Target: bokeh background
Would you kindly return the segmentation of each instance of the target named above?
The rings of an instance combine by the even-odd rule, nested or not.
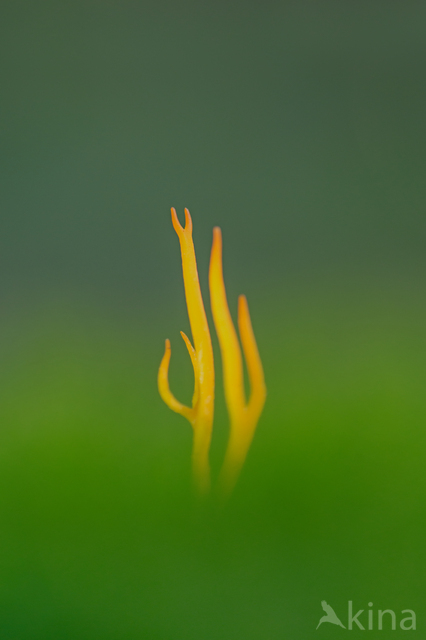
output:
[[[420,2],[175,2],[47,0],[38,3],[2,1],[0,8],[0,217],[0,637],[6,640],[129,640],[298,639],[339,637],[348,632],[326,623],[315,632],[325,598],[346,625],[348,600],[358,609],[394,609],[399,623],[403,608],[417,612],[417,638],[425,637],[426,300],[425,123],[426,6]],[[233,314],[239,292],[247,295],[266,374],[269,397],[239,485],[225,509],[193,503],[190,486],[190,426],[163,405],[156,391],[156,375],[166,336],[172,340],[171,384],[179,398],[190,401],[193,375],[178,330],[188,330],[178,243],[170,221],[170,206],[191,211],[201,281],[210,318],[207,273],[213,225],[223,227],[225,280]],[[217,409],[211,459],[216,478],[226,445],[227,426],[216,337],[213,330],[217,367]],[[401,637],[384,623],[388,631],[369,631],[369,637]]]

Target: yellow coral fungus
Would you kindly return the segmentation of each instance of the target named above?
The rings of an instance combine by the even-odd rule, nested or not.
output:
[[[237,480],[253,438],[257,423],[262,412],[266,397],[266,389],[262,365],[252,327],[246,297],[241,295],[238,302],[238,324],[243,349],[247,364],[251,393],[248,403],[245,398],[243,366],[241,352],[237,336],[228,307],[223,277],[222,256],[222,238],[220,228],[215,227],[210,263],[209,278],[211,305],[214,322],[220,345],[222,360],[225,397],[230,419],[230,437],[219,481],[222,493],[227,494],[231,492]]]
[[[238,325],[249,376],[251,393],[248,403],[245,398],[242,356],[237,336],[228,307],[223,277],[222,262],[222,241],[220,228],[216,227],[214,232],[209,274],[210,297],[214,322],[218,336],[223,364],[223,371],[226,403],[230,417],[230,437],[219,481],[221,493],[227,495],[232,491],[245,460],[266,398],[266,391],[263,370],[250,319],[246,298],[240,295],[238,309]],[[199,283],[192,233],[192,222],[189,211],[185,208],[185,228],[180,225],[175,209],[172,209],[172,222],[180,242],[185,293],[194,346],[185,334],[181,332],[193,364],[195,380],[192,407],[185,406],[176,399],[170,390],[168,380],[168,371],[171,353],[170,342],[166,339],[166,347],[158,375],[158,384],[160,395],[169,408],[187,418],[193,427],[193,442],[192,465],[194,482],[200,494],[208,493],[210,486],[209,452],[213,420],[214,398],[214,367],[211,340]]]
[[[169,408],[187,418],[191,423],[193,430],[193,442],[192,465],[194,482],[198,491],[202,494],[207,493],[210,487],[210,469],[208,456],[210,447],[214,407],[214,372],[213,353],[210,334],[200,288],[195,254],[192,236],[192,221],[189,211],[185,208],[185,228],[180,225],[175,209],[171,208],[172,222],[180,242],[185,293],[190,324],[194,343],[194,348],[185,334],[181,333],[189,352],[193,366],[195,379],[194,392],[191,408],[183,405],[174,397],[169,388],[168,379],[168,369],[171,353],[170,342],[166,339],[166,348],[160,367],[158,377],[158,383],[160,395]]]

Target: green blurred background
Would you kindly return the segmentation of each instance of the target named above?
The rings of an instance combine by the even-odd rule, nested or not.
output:
[[[0,426],[0,638],[7,640],[134,640],[262,640],[342,637],[347,631],[325,623],[315,632],[325,598],[346,626],[348,599],[359,609],[394,609],[399,623],[403,608],[417,612],[418,638],[425,638],[426,322],[425,112],[426,6],[419,2],[136,2],[1,2],[0,8]],[[269,397],[238,487],[225,509],[193,503],[190,487],[190,426],[164,406],[156,391],[156,375],[166,336],[172,340],[171,384],[178,397],[189,402],[193,386],[190,363],[178,330],[188,330],[178,243],[170,221],[170,206],[191,211],[202,286],[208,306],[207,274],[212,227],[218,223],[223,230],[225,279],[233,314],[239,292],[247,295],[266,374]],[[213,331],[218,381],[212,467],[216,478],[226,445],[227,426],[216,337]],[[401,637],[385,620],[385,631],[370,631],[368,637]]]

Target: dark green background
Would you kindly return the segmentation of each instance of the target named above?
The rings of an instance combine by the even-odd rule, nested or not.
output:
[[[94,2],[1,2],[0,16],[0,639],[137,640],[268,640],[342,637],[349,632],[326,623],[315,632],[325,598],[347,625],[347,602],[353,599],[355,610],[373,608],[417,611],[419,639],[425,632],[426,305],[425,128],[426,7],[421,2]],[[190,426],[163,405],[156,391],[156,374],[166,336],[172,340],[171,384],[179,398],[189,401],[192,390],[191,366],[178,330],[188,330],[177,238],[170,223],[170,206],[191,209],[202,289],[208,306],[207,274],[212,228],[217,223],[223,230],[225,278],[233,314],[238,293],[246,292],[265,369],[269,397],[239,485],[225,509],[193,503],[190,488]],[[212,467],[216,478],[226,445],[227,427],[216,338],[213,331],[218,381]],[[368,638],[405,637],[406,631],[368,631]]]

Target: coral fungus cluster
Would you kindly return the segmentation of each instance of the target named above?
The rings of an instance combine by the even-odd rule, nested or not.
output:
[[[219,488],[223,496],[229,495],[234,487],[248,452],[266,397],[266,389],[262,365],[252,327],[246,297],[240,295],[238,303],[238,326],[250,383],[250,399],[246,401],[244,386],[243,361],[239,342],[228,306],[223,276],[222,259],[222,237],[220,227],[214,227],[213,242],[210,261],[209,278],[211,309],[221,351],[225,397],[230,420],[230,434],[224,461],[219,478]],[[214,412],[214,365],[212,343],[199,282],[192,232],[192,221],[189,211],[185,208],[185,228],[180,225],[175,209],[172,207],[172,222],[180,242],[186,301],[193,340],[193,345],[185,334],[181,332],[193,365],[195,381],[191,407],[185,406],[177,400],[170,390],[168,380],[168,371],[171,353],[170,341],[166,340],[165,352],[159,368],[158,381],[160,395],[169,408],[187,418],[193,427],[192,467],[194,483],[198,493],[207,494],[211,487],[209,457]]]

